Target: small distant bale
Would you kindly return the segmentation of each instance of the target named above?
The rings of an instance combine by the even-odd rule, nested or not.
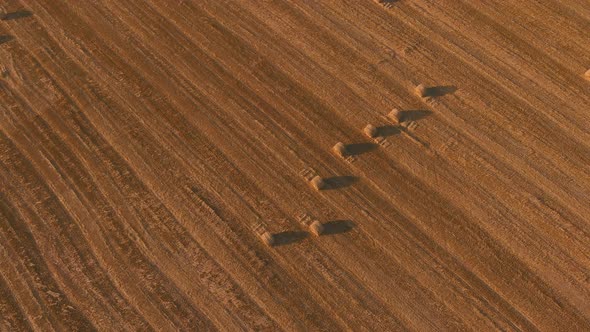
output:
[[[320,236],[323,232],[324,230],[324,225],[320,222],[316,220],[317,221],[315,221],[309,225],[310,232],[316,236]]]
[[[378,135],[378,129],[374,126],[370,124],[369,124],[365,126],[364,131],[365,135],[366,135],[371,138],[376,138]]]
[[[415,89],[415,93],[420,97],[422,98],[427,97],[427,89],[423,84],[419,84]]]
[[[339,142],[334,145],[333,149],[332,149],[335,154],[341,157],[343,157],[347,155],[347,151],[346,146],[341,142]]]
[[[268,246],[273,246],[275,243],[275,237],[269,232],[265,232],[260,236],[262,241]]]
[[[586,79],[590,79],[590,69],[586,71],[584,76],[585,76]]]
[[[310,183],[313,188],[319,191],[320,190],[322,190],[326,188],[326,183],[324,179],[323,179],[319,176],[315,176],[315,177],[311,179]]]
[[[403,115],[403,111],[397,108],[393,108],[388,115],[388,118],[394,122],[395,123],[400,123],[403,119],[402,120]]]

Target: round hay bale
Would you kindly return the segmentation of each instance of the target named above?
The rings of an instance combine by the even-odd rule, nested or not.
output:
[[[377,137],[378,135],[378,129],[374,126],[370,124],[369,124],[365,126],[364,131],[364,132],[368,137],[373,138]]]
[[[423,97],[427,97],[427,89],[423,84],[419,84],[415,89],[415,93],[420,97],[425,98]]]
[[[590,79],[590,69],[586,71],[584,77],[585,75],[586,79]]]
[[[402,111],[397,108],[393,108],[388,115],[388,118],[394,122],[395,123],[399,123],[402,121],[403,111]]]
[[[323,224],[316,220],[317,221],[315,221],[309,225],[310,232],[316,236],[320,236],[323,233],[324,229],[324,228]]]
[[[326,186],[326,182],[319,176],[315,176],[310,182],[311,186],[315,189],[319,191],[320,190],[325,189]]]
[[[273,246],[275,242],[275,239],[273,235],[269,232],[264,232],[261,236],[261,240],[268,246]]]
[[[339,142],[335,144],[333,148],[333,152],[337,155],[341,157],[343,157],[347,155],[347,153],[346,146],[341,142]]]

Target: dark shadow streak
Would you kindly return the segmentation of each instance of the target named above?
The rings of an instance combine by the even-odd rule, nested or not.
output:
[[[376,149],[377,148],[377,144],[373,143],[354,143],[352,144],[348,144],[346,147],[346,151],[348,155],[358,155],[372,151]]]
[[[417,121],[426,117],[432,114],[432,111],[428,110],[404,110],[406,111],[402,111],[401,121]]]
[[[334,220],[336,221],[331,221],[324,224],[323,225],[324,229],[323,230],[322,235],[332,235],[344,233],[351,231],[354,227],[355,226],[354,222],[353,222],[349,220]]]
[[[301,241],[309,236],[310,235],[306,232],[302,231],[286,231],[278,233],[277,233],[273,235],[274,241],[274,246],[279,246],[286,245]]]
[[[12,40],[13,38],[14,40],[14,37],[9,35],[3,35],[1,36],[0,37],[0,44],[2,44]]]
[[[454,93],[457,89],[455,86],[438,86],[434,87],[430,87],[426,88],[426,95],[429,97],[440,97],[445,95]]]
[[[378,132],[378,135],[382,137],[387,137],[399,134],[400,133],[400,129],[395,126],[387,125],[386,126],[382,126],[377,128]]]
[[[7,13],[2,16],[2,20],[5,21],[10,20],[14,20],[28,17],[33,15],[33,13],[31,11],[27,10],[18,10],[20,11],[10,12],[12,13]]]
[[[335,176],[337,177],[333,177],[325,179],[326,185],[326,190],[330,190],[343,188],[349,186],[358,181],[358,177],[352,176]]]

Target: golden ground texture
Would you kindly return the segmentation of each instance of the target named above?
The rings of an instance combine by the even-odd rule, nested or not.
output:
[[[368,0],[227,1],[139,0],[9,0],[0,3],[0,329],[4,331],[35,330],[367,330],[374,331],[507,330],[582,331],[590,330],[590,79],[584,76],[590,65],[590,3],[586,0],[407,0],[379,2]],[[394,107],[402,112],[387,116]]]

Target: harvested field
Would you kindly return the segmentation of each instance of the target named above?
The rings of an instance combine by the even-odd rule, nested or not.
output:
[[[505,1],[430,0],[218,1],[177,0],[8,0],[0,1],[0,331],[40,330],[153,330],[424,331],[463,330],[590,331],[590,5],[587,0]]]

